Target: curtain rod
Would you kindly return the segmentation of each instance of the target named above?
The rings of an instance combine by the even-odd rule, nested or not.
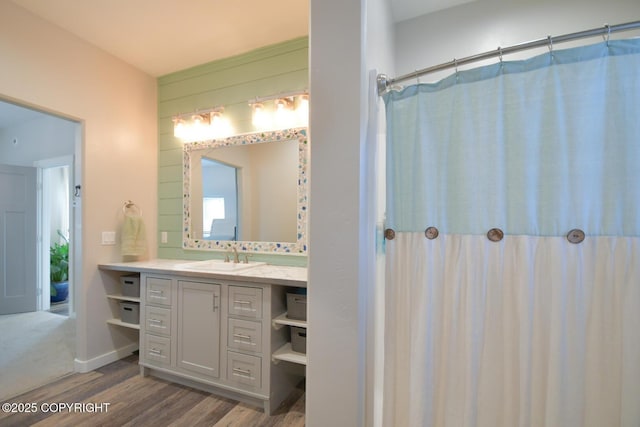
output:
[[[416,78],[423,75],[451,68],[457,68],[459,66],[486,59],[497,57],[502,57],[503,55],[517,52],[538,47],[547,46],[551,49],[553,48],[553,43],[559,43],[601,35],[606,35],[607,42],[611,33],[636,29],[640,27],[640,21],[635,21],[611,26],[606,24],[602,27],[568,34],[557,36],[548,36],[544,38],[506,47],[499,47],[495,50],[490,51],[458,59],[453,59],[452,61],[429,67],[390,79],[386,74],[378,74],[377,79],[377,86],[378,94],[382,95],[392,84]]]

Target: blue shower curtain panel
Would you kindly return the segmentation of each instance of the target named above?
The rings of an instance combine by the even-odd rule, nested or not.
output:
[[[551,51],[523,61],[506,61],[471,70],[458,72],[435,84],[418,84],[384,94],[387,118],[387,226],[398,231],[420,231],[431,225],[448,234],[484,234],[494,226],[511,235],[560,236],[575,228],[584,230],[588,235],[640,236],[640,39],[605,42],[583,47]]]

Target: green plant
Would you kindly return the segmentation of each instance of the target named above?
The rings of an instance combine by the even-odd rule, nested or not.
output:
[[[56,243],[50,247],[50,280],[52,283],[57,282],[63,282],[68,280],[69,252],[69,243],[65,236],[58,230],[58,234],[66,241],[63,243]]]

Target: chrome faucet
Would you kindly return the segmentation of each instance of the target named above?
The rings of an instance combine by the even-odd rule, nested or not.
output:
[[[232,247],[225,255],[224,262],[230,262],[230,256],[232,253],[233,257],[233,262],[235,263],[239,263],[240,261],[238,252],[236,247]]]

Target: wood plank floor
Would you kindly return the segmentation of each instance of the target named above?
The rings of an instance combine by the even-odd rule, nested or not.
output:
[[[262,409],[165,381],[157,378],[139,376],[138,357],[134,355],[86,374],[73,374],[48,385],[10,399],[6,403],[35,403],[36,413],[6,413],[4,403],[0,415],[0,425],[4,427],[15,426],[37,426],[42,427],[85,426],[89,427],[102,426],[163,426],[268,427],[292,427],[305,426],[305,395],[303,382],[272,416],[265,415]],[[69,412],[67,408],[56,413],[46,412],[49,403],[54,409],[58,403],[70,404],[84,403],[85,411]],[[110,403],[106,410],[90,412],[91,404]]]

